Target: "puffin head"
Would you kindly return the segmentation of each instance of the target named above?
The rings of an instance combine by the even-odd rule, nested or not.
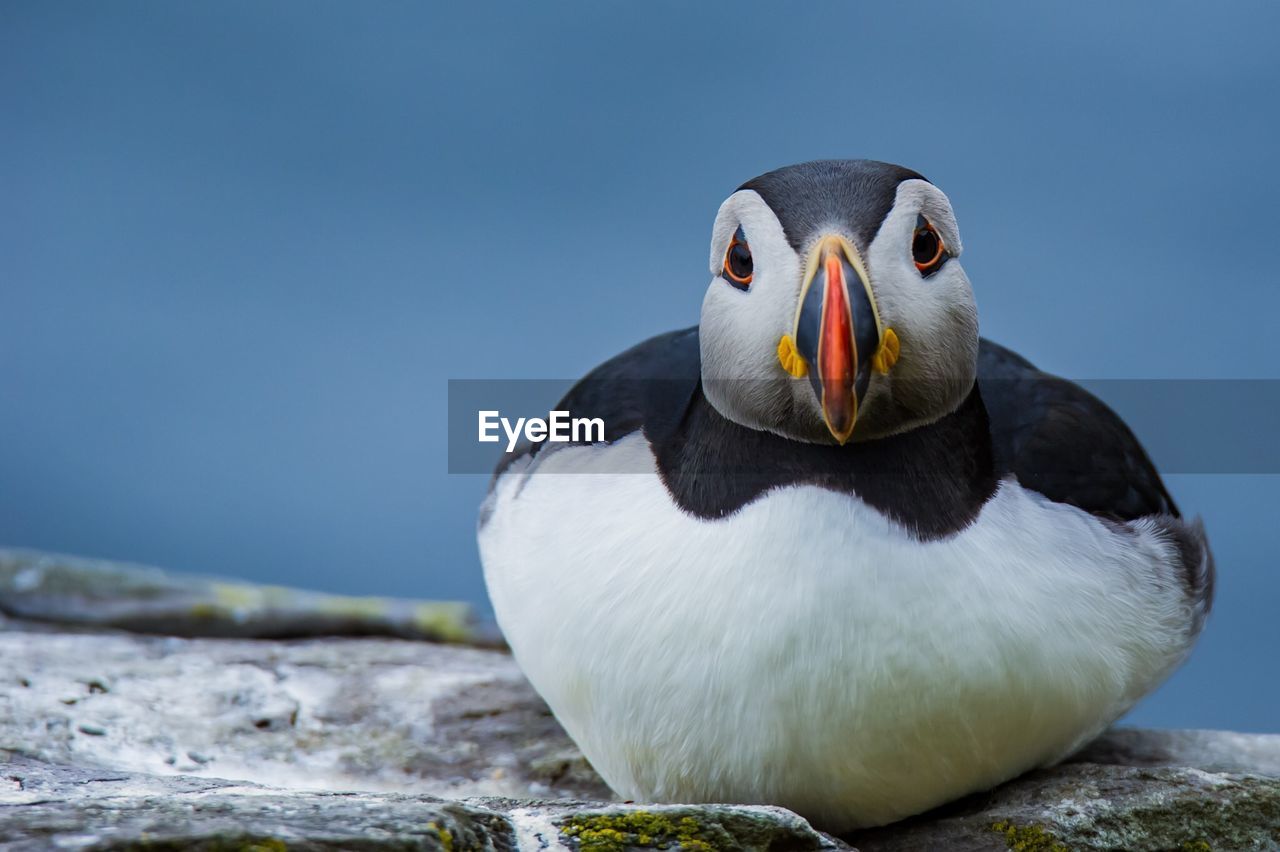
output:
[[[840,444],[883,437],[932,422],[955,410],[969,394],[976,377],[978,322],[973,290],[959,262],[961,242],[948,197],[917,173],[900,166],[865,160],[816,161],[782,168],[746,182],[721,205],[714,225],[710,256],[712,279],[703,302],[699,332],[704,393],[720,413],[736,423],[803,441]]]

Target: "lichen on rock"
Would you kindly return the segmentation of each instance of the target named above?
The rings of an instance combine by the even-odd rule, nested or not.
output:
[[[281,638],[340,635],[374,635],[466,643],[482,637],[469,604],[452,601],[415,601],[381,597],[333,595],[299,589],[172,573],[154,567],[23,550],[0,549],[0,614],[71,625],[129,629],[138,632],[195,637]]]
[[[94,850],[407,850],[522,852],[619,852],[636,849],[743,852],[971,850],[1176,850],[1182,852],[1280,848],[1280,736],[1204,731],[1112,730],[1068,762],[898,824],[834,839],[789,810],[766,806],[619,804],[505,653],[496,650],[384,638],[221,639],[144,636],[105,629],[92,619],[126,612],[154,630],[193,587],[188,580],[154,571],[0,551],[0,612],[32,612],[46,621],[0,620],[0,848],[17,852],[63,846]],[[409,635],[459,639],[429,611],[304,595],[287,598],[298,624],[324,624],[312,617],[377,620],[390,611],[420,622]],[[233,611],[282,600],[271,589],[212,588],[197,581],[195,589],[214,598],[205,616],[236,630]],[[48,622],[60,613],[70,615],[71,630]]]
[[[1016,825],[1006,820],[1001,820],[991,824],[991,829],[1002,836],[1009,849],[1015,852],[1071,852],[1059,842],[1054,836],[1040,826],[1032,825]]]
[[[638,810],[616,814],[581,814],[572,816],[560,823],[562,834],[577,841],[581,852],[621,852],[638,847],[660,849],[678,848],[692,852],[712,852],[725,847],[724,839],[719,837],[711,838],[695,818],[688,816],[676,818],[646,810]]]

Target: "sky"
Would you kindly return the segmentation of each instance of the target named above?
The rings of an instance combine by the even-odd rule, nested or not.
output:
[[[695,323],[707,281],[707,245],[718,204],[747,178],[784,164],[826,157],[870,157],[914,167],[949,194],[958,218],[985,334],[1059,374],[1078,379],[1280,379],[1274,159],[1280,128],[1280,6],[1165,3],[1157,16],[1138,3],[650,3],[466,4],[295,2],[10,2],[0,5],[0,543],[348,593],[467,599],[487,610],[473,527],[486,476],[448,474],[445,444],[448,379],[571,379],[644,337]],[[1216,609],[1191,661],[1129,716],[1134,724],[1280,731],[1277,475],[1173,473],[1167,481],[1185,511],[1204,516],[1220,569]],[[1205,410],[1192,392],[1182,404],[1210,425],[1187,439],[1210,441],[1241,412]]]

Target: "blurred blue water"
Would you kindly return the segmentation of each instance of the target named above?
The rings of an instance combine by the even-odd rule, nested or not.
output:
[[[781,164],[820,157],[868,156],[918,168],[948,192],[958,212],[985,332],[1058,373],[1079,378],[1280,377],[1274,207],[1280,181],[1273,159],[1280,123],[1279,7],[1261,1],[1220,9],[1170,2],[1156,14],[1136,4],[1081,2],[1053,11],[1025,4],[563,4],[557,6],[384,3],[11,3],[0,8],[0,542],[344,591],[484,599],[472,528],[485,477],[446,475],[445,408],[447,378],[571,378],[646,335],[695,323],[706,279],[706,245],[717,204],[744,179]],[[1186,510],[1204,514],[1220,561],[1219,604],[1197,655],[1132,717],[1143,724],[1277,729],[1277,477],[1175,476],[1170,485]]]

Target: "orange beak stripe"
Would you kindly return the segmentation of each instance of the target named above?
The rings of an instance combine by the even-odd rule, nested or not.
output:
[[[822,389],[821,404],[827,424],[834,437],[842,444],[847,441],[853,429],[857,414],[857,403],[854,388],[858,357],[853,337],[851,311],[840,251],[836,245],[826,249],[822,260],[826,278],[818,356],[818,373]]]

